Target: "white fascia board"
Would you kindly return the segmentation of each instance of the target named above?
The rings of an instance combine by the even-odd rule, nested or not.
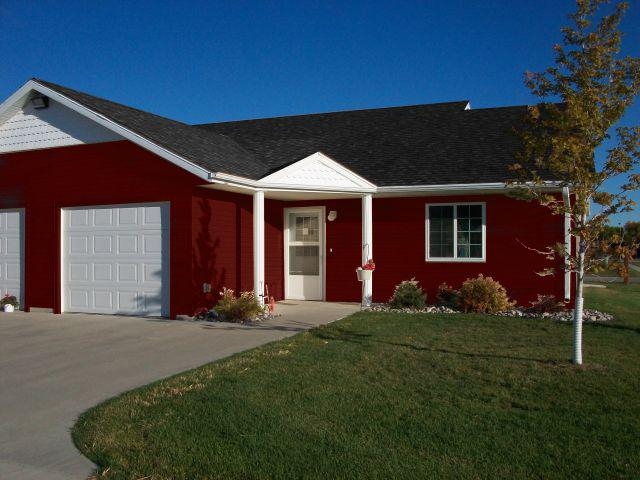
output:
[[[493,183],[454,184],[428,185],[390,186],[378,187],[376,191],[378,194],[393,193],[462,193],[467,192],[471,193],[512,189],[518,187],[518,185],[512,185],[505,182],[497,182]],[[556,190],[560,191],[562,186],[557,182],[545,182],[539,187],[543,189]]]
[[[318,188],[318,185],[302,184],[293,184],[289,182],[282,182],[288,177],[296,172],[304,169],[304,168],[313,164],[319,164],[342,176],[355,185],[354,187],[338,187],[339,190],[362,191],[374,192],[377,186],[370,182],[320,151],[317,152],[275,172],[259,180],[258,183],[272,186],[276,186],[284,188]],[[337,187],[328,187],[334,189]]]
[[[36,91],[60,103],[74,111],[90,119],[147,150],[207,181],[211,180],[211,172],[172,152],[167,149],[124,127],[102,115],[59,93],[32,80],[30,80],[0,105],[0,123],[6,120],[4,117],[7,113],[12,112],[12,108],[24,101],[31,91]]]

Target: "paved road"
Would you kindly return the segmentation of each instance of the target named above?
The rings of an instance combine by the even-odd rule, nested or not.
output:
[[[214,324],[98,315],[25,313],[0,314],[0,479],[5,480],[62,480],[85,479],[94,467],[72,444],[69,431],[78,415],[98,403],[122,392],[150,382],[259,345],[295,334],[306,329],[338,319],[358,310],[359,305],[313,302],[286,302],[276,307],[282,316],[255,326],[218,323]]]

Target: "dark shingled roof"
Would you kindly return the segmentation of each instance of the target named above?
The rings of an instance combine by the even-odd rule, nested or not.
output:
[[[468,101],[306,115],[200,125],[202,129],[231,137],[262,160],[268,167],[270,173],[318,151],[322,152],[378,186],[459,184],[467,183],[502,182],[514,176],[506,167],[514,162],[514,153],[519,144],[512,130],[526,112],[526,106],[470,110],[465,110]]]
[[[503,182],[512,177],[507,167],[513,162],[518,143],[513,130],[526,113],[526,106],[465,110],[467,101],[282,117],[208,124],[192,126],[34,78],[37,83],[49,88],[211,172],[222,172],[256,180],[319,151],[327,155],[378,186],[463,184]]]
[[[53,90],[164,148],[212,172],[221,172],[235,174],[241,172],[253,178],[259,178],[265,170],[265,166],[251,153],[241,147],[237,142],[223,135],[205,131],[186,124],[74,90],[35,78],[34,81]]]

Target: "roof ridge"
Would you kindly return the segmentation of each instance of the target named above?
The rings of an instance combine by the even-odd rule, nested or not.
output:
[[[336,115],[354,113],[360,113],[382,111],[387,111],[425,107],[440,107],[458,105],[462,106],[461,111],[469,104],[470,100],[457,100],[459,101],[440,102],[424,104],[413,104],[397,106],[368,108],[362,109],[356,109],[340,110],[324,112],[318,112],[302,114],[283,115],[279,115],[271,117],[263,117],[248,119],[231,120],[227,121],[192,124],[194,126],[199,127],[211,125],[227,124],[245,122],[260,121],[282,119],[293,119],[303,117],[309,117],[329,115]]]

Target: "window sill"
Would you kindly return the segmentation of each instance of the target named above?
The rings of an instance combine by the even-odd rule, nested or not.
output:
[[[470,259],[462,258],[464,259],[448,258],[426,258],[425,261],[427,263],[486,263],[486,258],[477,258]]]

